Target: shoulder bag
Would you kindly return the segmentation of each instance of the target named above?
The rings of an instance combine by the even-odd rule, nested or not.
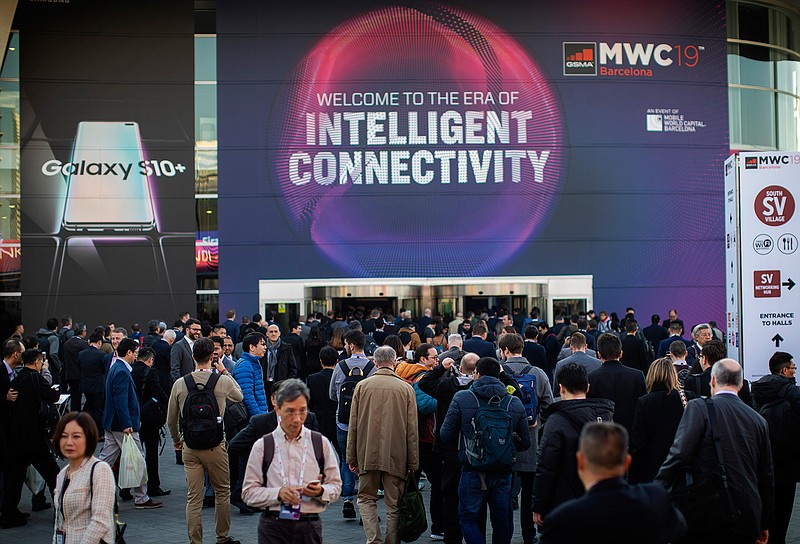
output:
[[[689,531],[687,535],[699,543],[703,538],[718,539],[720,535],[734,535],[741,534],[742,514],[734,504],[730,495],[726,467],[721,446],[720,437],[715,433],[716,417],[713,399],[705,398],[704,401],[707,407],[709,428],[715,450],[719,470],[702,475],[684,487],[670,491],[670,497],[674,506],[684,515]],[[692,475],[687,474],[687,482]]]
[[[115,535],[113,543],[105,543],[105,541],[101,540],[101,544],[125,544],[124,534],[127,527],[127,523],[119,521],[117,497],[115,492],[114,505],[114,527]],[[95,468],[98,463],[104,461],[95,461],[92,465],[90,472],[90,508],[93,503],[93,477]]]

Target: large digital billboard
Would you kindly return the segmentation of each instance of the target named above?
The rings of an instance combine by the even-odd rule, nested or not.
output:
[[[687,323],[712,318],[724,322],[723,163],[728,151],[725,7],[718,2],[686,0],[661,4],[628,1],[595,3],[572,1],[545,4],[526,2],[299,2],[267,7],[254,0],[233,0],[218,5],[220,277],[221,307],[253,307],[259,279],[453,277],[593,274],[595,307],[618,311],[631,304],[643,313],[677,307]]]
[[[51,317],[66,313],[91,325],[111,320],[125,325],[157,318],[168,320],[195,306],[195,270],[191,260],[195,240],[193,130],[194,7],[192,1],[119,3],[96,0],[76,0],[66,3],[24,3],[18,8],[16,24],[20,31],[21,141],[22,318],[32,331]]]

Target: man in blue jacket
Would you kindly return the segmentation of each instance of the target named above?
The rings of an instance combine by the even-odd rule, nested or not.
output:
[[[143,456],[143,450],[139,435],[140,425],[140,415],[139,404],[131,372],[138,350],[138,342],[129,338],[124,338],[118,344],[115,357],[112,361],[106,380],[105,389],[105,407],[103,417],[103,427],[105,431],[105,441],[99,459],[113,466],[121,453],[123,441],[126,435],[131,435]],[[146,484],[133,489],[136,509],[152,509],[162,507],[162,502],[151,499],[147,494]]]
[[[242,343],[242,356],[236,363],[233,370],[233,377],[240,386],[250,417],[269,412],[269,405],[267,401],[263,380],[262,369],[260,362],[266,351],[266,339],[261,333],[253,332],[246,335]]]
[[[511,500],[512,463],[497,465],[485,470],[476,470],[468,460],[465,437],[472,435],[472,423],[479,408],[497,400],[510,416],[514,431],[513,439],[517,451],[524,451],[530,447],[530,437],[525,409],[521,401],[517,397],[505,398],[510,396],[505,386],[499,379],[501,367],[498,361],[491,357],[483,357],[477,363],[474,383],[470,389],[456,393],[448,411],[440,432],[441,441],[446,444],[458,444],[458,453],[462,468],[461,478],[459,484],[459,514],[463,536],[466,544],[485,544],[486,540],[480,525],[478,513],[485,504],[489,505],[493,534],[493,544],[505,544],[510,542],[513,532],[513,520]]]

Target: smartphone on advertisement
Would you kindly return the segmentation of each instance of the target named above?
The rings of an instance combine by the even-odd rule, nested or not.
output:
[[[148,178],[142,166],[144,159],[138,122],[106,122],[84,121],[79,123],[73,147],[70,163],[64,165],[62,171],[68,179],[63,220],[63,229],[75,233],[142,233],[154,230],[156,225],[151,191]]]

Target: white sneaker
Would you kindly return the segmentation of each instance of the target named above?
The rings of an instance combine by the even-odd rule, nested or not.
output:
[[[444,535],[440,533],[435,533],[431,532],[430,536],[431,540],[436,541],[441,541],[444,539]]]

